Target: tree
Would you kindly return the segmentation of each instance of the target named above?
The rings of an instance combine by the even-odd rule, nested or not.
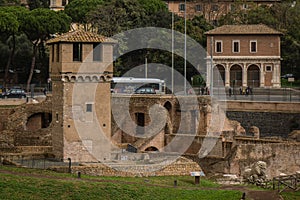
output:
[[[0,25],[0,29],[2,33],[6,33],[6,42],[8,46],[9,50],[9,53],[7,61],[5,68],[4,81],[3,85],[5,89],[8,78],[8,75],[9,69],[13,60],[14,54],[15,54],[16,42],[16,36],[19,32],[19,30],[20,22],[24,15],[27,10],[25,8],[21,7],[1,7],[0,10],[0,16],[1,20]]]
[[[272,7],[262,6],[254,7],[253,9],[245,10],[237,10],[229,13],[220,20],[220,24],[257,24],[262,23],[267,25],[283,33],[281,40],[281,55],[283,59],[282,62],[282,73],[293,73],[300,77],[300,66],[297,66],[300,61],[300,1],[298,0],[297,1],[287,0],[280,3],[275,3]]]
[[[38,8],[49,8],[49,0],[27,0],[28,5],[31,11],[32,10]]]
[[[104,4],[91,11],[88,15],[89,21],[92,25],[98,29],[99,34],[106,36],[111,36],[117,33],[127,30],[135,28],[142,27],[143,22],[146,17],[145,11],[140,3],[136,0],[112,0],[102,3]]]
[[[26,88],[28,92],[32,78],[36,61],[36,57],[39,45],[41,44],[49,38],[50,34],[60,33],[67,32],[70,26],[71,20],[67,15],[62,12],[57,12],[47,9],[42,8],[38,8],[29,12],[24,18],[21,25],[21,29],[32,43],[32,54],[31,65]]]
[[[82,24],[84,25],[86,30],[87,30],[87,24],[88,20],[87,17],[87,13],[97,8],[97,6],[102,4],[103,2],[103,0],[74,0],[68,3],[65,7],[65,13],[71,17],[72,18],[72,22]]]

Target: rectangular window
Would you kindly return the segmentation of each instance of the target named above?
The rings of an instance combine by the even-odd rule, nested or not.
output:
[[[86,106],[86,112],[92,112],[92,104],[87,103]]]
[[[102,61],[103,47],[101,43],[94,43],[93,46],[93,61]]]
[[[250,52],[253,53],[257,52],[257,41],[250,41]]]
[[[240,49],[240,42],[236,40],[235,39],[232,43],[232,51],[235,53],[239,53]]]
[[[179,11],[181,12],[185,11],[185,4],[181,3],[180,5],[179,3]]]
[[[73,61],[82,61],[82,43],[74,43],[73,46]]]
[[[198,5],[195,6],[196,13],[197,12],[203,11],[202,10],[202,6],[198,4]]]
[[[272,71],[272,67],[270,66],[266,66],[266,70],[267,72],[271,72]]]
[[[242,7],[244,10],[248,9],[249,5],[248,7],[248,4],[243,4]]]
[[[219,6],[215,4],[213,5],[212,6],[212,11],[218,11],[219,10]]]
[[[60,53],[59,44],[56,44],[56,62],[59,62]]]
[[[55,46],[54,43],[51,47],[52,61],[53,63],[55,59],[55,57],[54,59],[55,55]]]
[[[215,46],[215,52],[218,53],[222,53],[222,41],[216,41]]]

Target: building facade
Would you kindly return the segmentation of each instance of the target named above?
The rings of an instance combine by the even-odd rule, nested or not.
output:
[[[64,7],[69,3],[68,0],[50,0],[50,9],[55,11],[64,10]]]
[[[94,162],[109,159],[110,155],[111,116],[110,82],[112,77],[113,69],[113,42],[109,41],[104,37],[88,32],[78,30],[64,34],[55,38],[50,39],[47,43],[50,47],[50,75],[52,82],[52,102],[52,117],[53,125],[52,136],[53,152],[56,157],[64,160],[71,157],[74,162]]]
[[[223,86],[228,87],[255,87],[278,88],[281,86],[280,79],[281,66],[280,39],[281,33],[273,29],[261,24],[256,25],[225,25],[217,28],[210,31],[206,32],[207,40],[207,50],[208,54],[207,59],[207,85],[211,87],[211,83],[215,87],[219,87]],[[211,73],[213,67],[213,77]]]
[[[280,3],[282,0],[244,0],[240,1],[232,0],[186,0],[186,5],[184,0],[175,0],[171,1],[165,0],[166,5],[167,4],[169,11],[174,13],[179,16],[184,17],[185,13],[185,6],[186,8],[186,17],[190,19],[194,17],[199,15],[203,15],[205,19],[209,22],[213,24],[217,24],[217,21],[223,16],[228,13],[237,9],[243,9],[245,10],[255,6],[264,5],[270,6],[276,3]]]

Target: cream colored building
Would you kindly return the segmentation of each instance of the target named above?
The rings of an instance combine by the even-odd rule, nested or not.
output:
[[[55,11],[64,10],[64,7],[70,2],[67,0],[50,0],[50,9]]]
[[[104,37],[88,32],[77,30],[78,31],[69,32],[47,41],[50,48],[50,74],[52,82],[53,96],[52,114],[54,123],[52,133],[53,152],[58,159],[65,159],[70,158],[74,161],[83,162],[100,161],[110,159],[111,116],[111,106],[110,83],[113,73],[113,42]]]

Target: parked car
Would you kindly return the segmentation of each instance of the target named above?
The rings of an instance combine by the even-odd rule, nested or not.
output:
[[[144,87],[136,89],[134,93],[137,94],[156,94],[155,89],[150,87]]]
[[[2,98],[26,98],[26,94],[24,90],[19,88],[13,88],[11,89],[6,92],[2,93]]]
[[[286,75],[282,75],[281,78],[288,79],[288,78],[292,78],[296,77],[292,74],[284,74]]]

